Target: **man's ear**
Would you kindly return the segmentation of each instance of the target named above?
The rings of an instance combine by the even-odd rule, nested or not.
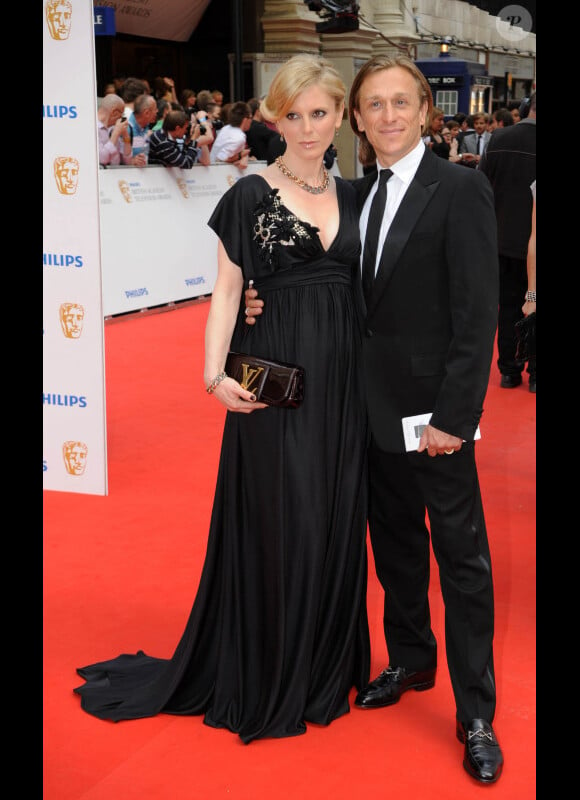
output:
[[[358,129],[361,133],[365,131],[364,123],[363,125],[362,117],[359,112],[355,109],[353,109],[353,113],[356,120]]]

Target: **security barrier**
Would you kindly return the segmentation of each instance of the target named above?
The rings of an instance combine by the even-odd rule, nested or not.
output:
[[[263,170],[266,162],[256,161],[249,164],[246,170],[240,171],[237,167],[223,164],[206,167],[197,165],[190,169],[183,169],[152,166],[143,168],[127,167],[99,169],[101,237],[102,299],[104,316],[108,317],[211,294],[217,274],[217,238],[207,223],[219,199],[242,175]]]

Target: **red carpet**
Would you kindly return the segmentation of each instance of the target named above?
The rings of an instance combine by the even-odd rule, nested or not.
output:
[[[496,609],[495,655],[498,702],[494,726],[505,755],[504,773],[498,783],[488,788],[473,781],[462,768],[462,747],[455,738],[453,700],[444,653],[443,610],[435,561],[431,589],[433,626],[439,642],[440,662],[435,689],[427,693],[406,693],[396,707],[370,711],[355,709],[326,728],[310,726],[306,735],[290,739],[257,741],[245,747],[234,734],[204,726],[201,717],[168,716],[118,723],[102,722],[82,712],[73,688],[81,683],[74,668],[142,648],[153,655],[170,657],[183,630],[196,591],[206,544],[224,411],[203,389],[204,328],[209,304],[203,301],[162,313],[125,316],[105,324],[107,392],[109,496],[99,497],[46,491],[44,499],[44,800],[288,800],[456,800],[470,800],[488,791],[497,800],[530,800],[535,797],[535,401],[526,384],[514,390],[501,390],[495,364],[492,370],[477,454],[494,570]],[[372,676],[387,664],[382,629],[382,595],[371,560],[368,601],[373,653]]]

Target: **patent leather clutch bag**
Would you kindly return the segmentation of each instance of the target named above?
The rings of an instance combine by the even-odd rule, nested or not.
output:
[[[516,351],[515,358],[519,361],[527,361],[536,355],[536,311],[519,320],[515,325],[516,343]]]
[[[226,359],[225,370],[226,374],[238,381],[243,388],[254,393],[257,400],[270,406],[278,407],[297,408],[302,403],[304,396],[304,369],[297,365],[265,359],[257,356],[230,351]]]

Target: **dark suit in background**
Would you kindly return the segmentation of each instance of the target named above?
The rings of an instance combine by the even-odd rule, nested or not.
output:
[[[251,151],[250,155],[254,157],[258,160],[262,160],[266,161],[268,158],[268,150],[271,142],[280,138],[276,131],[270,128],[263,122],[253,119],[246,134],[246,142]]]
[[[522,308],[527,288],[527,268],[526,264],[528,243],[531,231],[532,201],[531,185],[536,176],[536,99],[535,92],[531,98],[529,115],[517,124],[494,131],[478,167],[489,179],[493,188],[498,230],[498,243],[500,278],[500,287],[498,329],[498,367],[502,376],[502,387],[514,388],[522,382],[523,362],[515,361],[516,345],[515,323],[523,318]],[[535,390],[536,376],[536,361],[535,356],[527,364],[530,384]]]

